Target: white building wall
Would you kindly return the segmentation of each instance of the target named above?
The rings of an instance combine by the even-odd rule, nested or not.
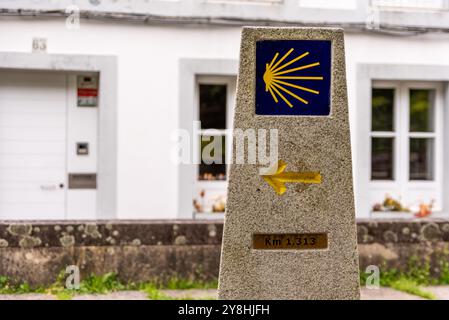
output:
[[[179,96],[178,78],[180,58],[238,59],[240,36],[240,27],[194,26],[146,26],[121,23],[81,22],[81,30],[67,30],[63,20],[38,20],[3,18],[0,22],[0,52],[31,52],[32,37],[43,37],[48,39],[48,53],[116,55],[118,60],[118,179],[117,186],[118,218],[141,218],[152,219],[177,217],[177,186],[178,180],[177,167],[170,162],[170,151],[173,146],[169,135],[178,128]],[[384,63],[449,65],[449,35],[441,34],[401,37],[363,33],[346,33],[347,70],[355,175],[370,168],[359,168],[356,160],[357,148],[354,122],[358,108],[368,106],[356,106],[356,67],[358,63]],[[185,102],[190,107],[192,102]],[[359,212],[359,217],[366,214]]]
[[[375,64],[420,65],[430,65],[449,66],[449,35],[445,34],[430,34],[426,35],[402,37],[373,34],[361,34],[347,33],[345,37],[346,55],[346,66],[348,89],[348,96],[351,130],[351,135],[353,158],[353,167],[356,197],[360,197],[357,184],[360,175],[369,175],[370,168],[359,164],[358,154],[359,132],[357,128],[356,118],[361,109],[368,109],[372,106],[361,105],[357,105],[357,64]],[[369,209],[374,203],[360,205],[356,200],[356,214],[358,218],[369,217]],[[448,170],[448,166],[444,166],[442,170]]]

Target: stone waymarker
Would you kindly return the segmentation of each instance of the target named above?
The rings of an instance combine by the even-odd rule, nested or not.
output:
[[[242,36],[236,109],[234,127],[242,129],[278,129],[278,142],[279,160],[277,168],[269,174],[261,175],[260,164],[232,164],[230,168],[227,209],[225,220],[219,284],[219,298],[224,299],[359,299],[359,277],[353,190],[350,136],[348,114],[343,31],[339,29],[299,28],[244,28]]]

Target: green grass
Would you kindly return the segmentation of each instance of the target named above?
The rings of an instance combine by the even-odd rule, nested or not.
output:
[[[83,279],[80,283],[79,289],[75,290],[67,289],[65,286],[66,275],[63,270],[58,276],[55,282],[49,286],[41,287],[32,287],[24,282],[13,281],[9,278],[4,276],[0,276],[0,294],[13,294],[36,293],[42,293],[54,295],[61,300],[68,300],[72,299],[74,295],[85,294],[106,294],[111,292],[135,290],[146,292],[148,298],[152,300],[174,300],[175,298],[170,297],[162,292],[163,289],[177,290],[194,289],[217,289],[217,281],[196,281],[174,277],[163,283],[154,281],[142,283],[124,283],[120,281],[115,273],[107,273],[103,275],[91,275]],[[189,297],[179,298],[182,300],[191,300]]]
[[[425,290],[425,287],[431,285],[445,285],[449,284],[449,263],[446,256],[439,261],[440,269],[439,277],[432,276],[430,262],[426,259],[423,263],[418,257],[414,256],[409,259],[405,270],[400,270],[393,268],[388,268],[384,265],[380,267],[380,286],[385,287],[390,287],[397,290],[408,293],[428,299],[436,299],[435,295]],[[371,275],[362,271],[360,274],[360,282],[363,287],[366,283],[366,279]]]
[[[133,289],[133,284],[126,285],[119,281],[115,273],[109,273],[99,276],[95,275],[91,275],[84,280],[80,282],[80,289],[78,290],[81,294],[85,293],[101,294],[108,293],[114,291],[130,290]]]
[[[60,300],[71,300],[73,298],[74,294],[72,290],[63,290],[61,291],[60,291],[53,293],[59,301]]]
[[[44,293],[45,289],[41,287],[32,288],[29,284],[25,282],[19,283],[13,281],[9,278],[4,276],[0,276],[0,294],[16,294],[37,293]]]
[[[171,297],[168,296],[163,293],[153,284],[148,284],[143,286],[143,290],[142,291],[146,292],[148,299],[153,300],[176,300]]]
[[[171,277],[173,278],[170,278],[165,286],[162,287],[165,289],[179,290],[192,289],[216,289],[218,286],[218,280],[205,282],[206,281],[195,281],[187,279],[183,279],[175,277]]]
[[[58,276],[56,281],[51,285],[44,289],[46,293],[54,295],[61,300],[69,300],[76,294],[105,294],[111,292],[136,289],[133,283],[126,285],[119,281],[115,273],[107,273],[103,275],[91,275],[81,281],[79,289],[67,289],[65,286],[65,273],[61,272]]]
[[[391,288],[404,292],[421,297],[426,299],[435,300],[436,300],[436,296],[432,293],[422,289],[422,287],[417,284],[417,282],[410,279],[404,278],[402,278],[395,281],[390,284]]]
[[[62,300],[72,299],[75,294],[104,294],[118,291],[137,290],[145,292],[150,300],[175,300],[175,298],[169,296],[160,291],[166,289],[175,290],[198,289],[216,289],[218,285],[217,281],[196,281],[177,277],[173,277],[164,282],[153,281],[142,283],[125,283],[120,280],[115,273],[107,273],[103,275],[91,275],[81,280],[79,290],[70,290],[65,288],[66,273],[61,272],[54,283],[48,286],[42,287],[33,287],[25,282],[12,281],[9,277],[0,276],[0,294],[11,294],[42,293],[51,294]],[[449,262],[447,258],[440,260],[440,272],[437,278],[431,276],[430,263],[427,261],[423,263],[416,257],[412,257],[409,261],[405,272],[397,269],[381,266],[380,285],[384,287],[388,287],[422,297],[428,299],[436,299],[432,293],[426,291],[423,287],[430,285],[449,285]],[[361,285],[365,285],[367,278],[370,274],[362,272],[360,274]],[[186,296],[177,300],[191,300],[191,298]],[[201,299],[214,299],[212,298],[202,297]]]
[[[141,290],[147,293],[147,297],[151,300],[195,300],[194,298],[187,296],[180,298],[174,298],[164,294],[161,290],[167,289],[170,290],[178,290],[201,289],[216,289],[218,286],[218,281],[195,281],[188,279],[184,279],[176,277],[173,277],[163,284],[159,283],[148,283],[140,285],[140,290]],[[208,298],[204,297],[199,300],[203,300],[215,299],[213,298]]]
[[[449,285],[449,261],[446,259],[441,259],[439,265],[440,265],[440,269],[439,284],[444,285]]]

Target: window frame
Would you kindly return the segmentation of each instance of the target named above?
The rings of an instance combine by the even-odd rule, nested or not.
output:
[[[443,157],[444,133],[443,129],[444,123],[443,111],[444,103],[444,95],[443,86],[440,82],[422,81],[382,81],[372,80],[371,93],[373,89],[394,89],[395,93],[393,110],[394,114],[394,132],[380,132],[372,131],[371,123],[372,119],[372,106],[370,103],[370,118],[369,140],[370,160],[372,153],[372,137],[390,137],[394,138],[393,172],[394,180],[372,180],[372,166],[369,167],[369,180],[370,190],[393,189],[397,189],[400,195],[407,195],[410,191],[423,190],[435,190],[435,196],[438,200],[439,205],[434,208],[434,211],[441,211],[443,205]],[[410,132],[410,96],[409,92],[413,89],[423,89],[434,90],[435,94],[434,109],[434,132]],[[410,138],[430,138],[434,139],[434,147],[433,180],[410,180]]]
[[[194,102],[195,100],[194,117],[194,121],[200,121],[200,85],[226,85],[226,129],[198,129],[198,136],[193,139],[199,139],[202,135],[217,136],[225,137],[225,152],[226,174],[226,180],[210,180],[212,181],[198,179],[200,165],[195,165],[194,190],[200,189],[219,190],[223,190],[226,192],[228,180],[229,167],[228,163],[231,156],[232,146],[233,115],[236,95],[236,77],[224,75],[217,76],[213,75],[197,75],[195,81],[195,89]],[[217,213],[206,211],[199,213],[195,213],[195,215],[200,214],[202,218],[210,214],[217,215]],[[193,200],[195,197],[193,194]]]
[[[193,125],[195,120],[194,114],[196,110],[195,98],[196,78],[201,75],[226,76],[233,78],[236,82],[238,71],[239,63],[237,59],[214,58],[179,58],[178,95],[178,108],[177,117],[174,121],[173,128],[178,128],[183,132],[188,134],[188,137],[192,137],[195,130]],[[190,219],[195,218],[192,202],[194,195],[194,184],[196,177],[196,164],[192,163],[177,163],[172,166],[173,170],[176,171],[177,191],[175,210],[173,213],[177,219]],[[215,216],[209,218],[221,220],[222,217]],[[188,158],[192,158],[192,153],[191,151]]]
[[[398,111],[399,105],[399,94],[400,88],[398,82],[383,82],[377,81],[372,83],[371,94],[373,89],[394,89],[393,121],[393,131],[373,131],[372,124],[372,98],[371,100],[369,121],[370,127],[369,131],[370,135],[370,164],[372,163],[372,138],[393,138],[393,179],[389,180],[372,180],[372,164],[369,168],[369,179],[371,183],[374,183],[379,185],[384,184],[389,184],[398,181],[400,174],[401,152],[399,152],[400,139],[398,136],[400,133],[400,125],[401,127],[400,116]]]

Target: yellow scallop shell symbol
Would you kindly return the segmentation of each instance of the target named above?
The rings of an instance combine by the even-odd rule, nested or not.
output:
[[[285,68],[291,65],[310,54],[306,52],[291,60],[281,65],[281,64],[294,50],[292,47],[287,53],[278,60],[279,54],[277,51],[271,62],[266,64],[266,70],[263,76],[263,79],[265,84],[266,92],[270,92],[275,102],[278,103],[278,96],[292,109],[293,105],[284,95],[281,91],[301,102],[307,105],[309,102],[303,98],[302,98],[285,87],[290,87],[300,91],[304,91],[319,95],[319,91],[318,91],[291,83],[291,80],[323,80],[323,77],[317,76],[301,76],[289,75],[291,73],[315,67],[320,65],[320,63],[316,62],[309,64],[300,66],[285,70]]]

